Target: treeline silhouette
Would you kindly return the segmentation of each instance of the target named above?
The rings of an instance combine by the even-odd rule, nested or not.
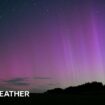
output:
[[[89,83],[85,83],[85,84],[73,87],[69,87],[65,89],[57,88],[50,90],[49,90],[43,94],[50,94],[55,95],[53,94],[58,95],[60,94],[61,95],[66,94],[70,94],[68,95],[73,94],[105,94],[105,86],[100,82],[93,82]]]
[[[31,93],[31,99],[39,104],[46,104],[61,105],[76,105],[83,104],[83,105],[87,104],[91,105],[92,104],[94,105],[104,103],[103,105],[105,104],[105,85],[104,85],[100,82],[93,82],[89,83],[86,83],[78,86],[65,88],[66,89],[57,88],[50,90],[47,91],[43,93],[37,94],[33,93],[32,95]]]
[[[50,90],[47,91],[43,93],[32,93],[30,94],[30,98],[15,98],[16,99],[15,103],[17,104],[17,103],[21,104],[22,103],[26,104],[29,103],[28,105],[33,103],[35,105],[52,105],[50,104],[55,105],[83,105],[81,104],[86,105],[105,105],[105,85],[104,85],[100,82],[92,82],[90,83],[86,83],[78,86],[65,88],[66,89],[57,88]],[[8,100],[4,102],[12,101],[10,102],[14,101],[14,98],[13,99],[9,98],[4,98]],[[3,99],[2,100],[1,98],[0,103],[2,103]]]

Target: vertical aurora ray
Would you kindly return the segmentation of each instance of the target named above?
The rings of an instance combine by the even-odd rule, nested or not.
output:
[[[17,9],[14,13],[2,11],[5,14],[3,19],[0,18],[0,79],[1,81],[0,86],[10,87],[10,84],[6,84],[1,80],[9,80],[17,78],[25,78],[26,80],[25,82],[29,84],[24,86],[19,86],[12,84],[12,88],[21,89],[19,88],[28,89],[37,92],[43,91],[47,89],[52,88],[59,87],[64,88],[68,86],[76,85],[91,81],[102,81],[105,85],[105,25],[105,0],[90,0],[86,1],[82,0],[53,0],[50,2],[47,0],[38,0],[40,1],[35,0],[36,6],[31,3],[31,0],[24,0],[19,3],[15,4],[16,3],[9,2],[8,6],[16,5]],[[24,3],[28,5],[23,5]]]

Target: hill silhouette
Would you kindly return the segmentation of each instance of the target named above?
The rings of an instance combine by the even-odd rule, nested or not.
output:
[[[105,94],[105,86],[100,82],[92,82],[90,83],[85,83],[85,84],[73,87],[69,87],[65,89],[57,88],[50,90],[49,90],[43,94],[57,94],[55,95],[63,94],[61,95],[66,94]]]
[[[17,98],[15,103],[19,102],[18,103],[20,104],[23,103],[27,104],[28,103],[34,103],[34,105],[52,105],[50,104],[55,105],[83,105],[81,104],[86,105],[105,105],[105,85],[104,85],[100,82],[92,82],[90,83],[86,83],[78,86],[65,88],[66,89],[57,88],[50,90],[47,91],[43,93],[32,93],[30,94],[30,98]],[[9,100],[5,101],[5,102],[9,102],[7,101]],[[8,99],[11,100],[12,102],[12,99]],[[0,101],[1,103],[1,99]],[[14,102],[14,99],[13,100]]]
[[[81,104],[86,105],[84,104],[88,104],[92,105],[91,104],[95,105],[97,104],[99,105],[101,103],[105,103],[105,86],[100,82],[92,82],[90,83],[86,83],[78,86],[65,88],[66,89],[57,88],[50,90],[47,91],[41,94],[31,94],[31,97],[32,101],[37,100],[38,103],[41,104],[46,104],[61,105],[77,105]]]

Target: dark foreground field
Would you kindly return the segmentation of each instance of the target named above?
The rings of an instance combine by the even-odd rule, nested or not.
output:
[[[48,90],[47,92],[40,94],[31,93],[29,98],[6,98],[4,99],[3,97],[2,101],[4,101],[8,103],[8,101],[14,101],[13,104],[21,104],[25,105],[26,104],[31,105],[29,104],[40,105],[82,105],[80,104],[85,105],[105,105],[105,86],[100,83],[95,82],[91,83],[87,83],[76,87],[70,87],[63,90],[59,88],[54,89],[52,90]]]
[[[0,105],[2,105],[2,102],[4,105],[4,103],[8,105],[8,104],[13,105],[18,105],[16,104],[21,105],[105,105],[105,95],[100,95],[102,94],[98,95],[94,95],[90,94],[91,95],[87,94],[89,95],[83,94],[85,95],[81,94],[83,95],[79,94],[71,95],[43,95],[45,94],[41,95],[31,94],[30,98],[4,98],[0,99]]]

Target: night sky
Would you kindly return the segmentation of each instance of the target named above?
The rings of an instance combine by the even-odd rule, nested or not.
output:
[[[74,86],[88,82],[96,81],[101,82],[105,85],[105,0],[0,0],[0,90],[29,90],[32,92],[42,92],[48,89],[57,88],[55,87],[65,88],[69,86]]]

